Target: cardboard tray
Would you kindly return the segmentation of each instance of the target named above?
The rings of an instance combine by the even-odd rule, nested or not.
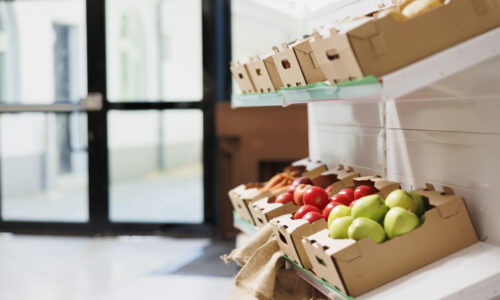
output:
[[[278,203],[274,203],[278,195],[274,195],[276,196],[266,197],[256,201],[251,204],[250,210],[256,225],[259,228],[261,228],[275,218],[287,214],[292,214],[296,212],[299,207],[294,204],[293,201],[285,204]],[[283,192],[287,192],[285,189]]]
[[[325,81],[326,78],[318,63],[309,43],[309,37],[298,41],[290,45],[283,43],[281,52],[276,46],[273,47],[274,53],[273,57],[274,63],[277,68],[279,74],[284,87],[304,86],[311,83]]]
[[[354,28],[346,30],[345,33],[339,33],[334,30],[330,31],[330,37],[318,44],[312,46],[318,58],[319,63],[327,74],[330,81],[351,79],[369,75],[379,76],[384,75],[422,59],[499,26],[500,22],[500,2],[496,0],[451,0],[450,2],[425,13],[404,21],[397,21],[390,15],[377,19],[366,21]],[[325,51],[337,52],[336,62],[329,64],[325,63],[324,56]],[[315,40],[319,37],[315,35]]]
[[[253,93],[257,91],[256,90],[251,78],[248,73],[247,66],[241,64],[239,61],[235,63],[231,62],[230,63],[230,69],[232,74],[240,89],[243,94]]]
[[[389,181],[381,177],[377,176],[366,176],[364,177],[358,177],[353,179],[354,184],[354,188],[363,185],[367,185],[373,187],[377,190],[377,194],[381,196],[384,200],[393,190],[400,189],[400,183],[394,182]]]
[[[292,214],[288,214],[273,219],[271,222],[273,228],[273,232],[276,237],[281,250],[282,250],[287,257],[305,269],[309,269],[312,267],[311,263],[302,243],[302,239],[305,237],[327,228],[327,224],[325,220],[321,219],[311,224],[304,219],[294,220]]]
[[[463,198],[454,194],[451,188],[445,187],[443,192],[436,191],[432,185],[427,184],[425,189],[417,189],[416,193],[428,197],[432,208],[425,212],[425,222],[418,228],[408,233],[377,245],[370,239],[365,239],[361,241],[332,239],[328,235],[328,229],[306,237],[303,241],[304,248],[312,264],[314,270],[320,278],[351,296],[358,296],[364,293],[473,244],[478,241]]]
[[[268,92],[278,91],[283,85],[278,73],[277,69],[272,59],[272,55],[268,55],[262,59],[258,56],[249,58],[249,62],[246,64],[248,72],[256,90],[256,91],[261,93]]]
[[[337,169],[328,170],[313,178],[312,179],[313,185],[321,187],[325,189],[330,185],[332,185],[332,194],[336,194],[345,188],[354,186],[354,179],[361,175],[353,169],[353,168],[349,166],[346,168],[340,163]]]
[[[242,219],[250,223],[255,225],[253,218],[248,205],[252,202],[261,198],[268,197],[274,195],[268,191],[260,191],[261,184],[257,183],[249,183],[247,184],[242,184],[231,190],[228,193],[230,200],[234,208],[240,217]]]
[[[251,203],[258,200],[266,197],[270,197],[274,195],[278,195],[288,189],[288,187],[274,191],[274,194],[267,191],[262,191],[258,190],[266,183],[249,183],[237,186],[228,192],[229,197],[235,210],[242,219],[254,225],[257,225],[254,219],[252,212]],[[295,170],[302,175],[299,176],[312,178],[326,171],[326,165],[319,161],[314,161],[308,158],[305,158],[294,162],[289,166],[284,169],[290,171]]]

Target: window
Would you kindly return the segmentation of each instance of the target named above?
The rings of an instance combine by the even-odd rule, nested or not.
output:
[[[135,0],[107,0],[107,36],[108,94],[111,102],[169,101],[201,101],[203,95],[202,80],[202,35],[201,0],[171,0],[167,1],[155,0],[139,1]]]

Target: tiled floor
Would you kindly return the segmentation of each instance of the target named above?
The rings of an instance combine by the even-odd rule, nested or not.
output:
[[[233,276],[236,271],[235,265],[226,265],[217,257],[234,246],[229,243],[213,243],[208,239],[178,239],[159,237],[123,237],[109,238],[23,236],[7,234],[0,234],[0,300],[34,299],[38,300],[121,299],[227,299],[231,289]]]

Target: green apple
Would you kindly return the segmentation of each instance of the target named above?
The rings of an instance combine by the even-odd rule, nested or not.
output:
[[[338,239],[348,239],[348,229],[352,222],[353,222],[353,218],[350,216],[344,216],[346,217],[341,217],[337,218],[330,224],[329,229],[329,235],[331,238]]]
[[[328,226],[337,218],[348,216],[351,216],[351,207],[350,207],[343,205],[336,205],[331,211],[328,218]]]
[[[348,237],[357,241],[361,240],[365,238],[370,238],[376,243],[382,243],[385,239],[385,232],[382,226],[377,222],[373,220],[368,218],[361,217],[354,220],[348,229]]]
[[[399,207],[392,207],[386,215],[384,221],[384,228],[387,235],[390,239],[402,235],[411,231],[420,225],[420,221],[417,215],[403,208]]]
[[[378,222],[382,221],[384,216],[389,209],[385,204],[382,198],[378,195],[369,195],[356,200],[352,208],[351,214],[355,219],[361,217],[368,218]]]
[[[416,202],[409,193],[403,190],[399,189],[391,192],[387,197],[385,201],[385,204],[390,208],[396,207],[400,207],[410,211],[414,213],[417,209],[417,204]]]
[[[415,212],[417,215],[418,216],[422,216],[428,208],[429,206],[429,199],[426,197],[410,191],[411,192],[408,192],[414,201],[416,202],[417,208]]]

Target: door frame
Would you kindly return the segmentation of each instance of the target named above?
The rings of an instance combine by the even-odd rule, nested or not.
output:
[[[89,220],[85,223],[74,222],[10,221],[2,220],[0,215],[0,231],[20,233],[63,234],[111,234],[158,234],[180,236],[205,236],[217,234],[219,210],[216,195],[216,178],[215,107],[216,101],[229,100],[231,88],[231,80],[227,66],[230,59],[230,0],[202,0],[202,21],[203,75],[203,101],[179,102],[151,102],[143,101],[119,103],[108,101],[107,94],[106,57],[106,0],[86,0],[87,54],[88,94],[101,94],[103,99],[101,111],[87,111],[88,123],[88,206]],[[176,109],[195,109],[203,111],[203,156],[204,222],[200,224],[184,223],[157,223],[111,222],[109,216],[109,168],[108,127],[107,117],[109,111],[146,110],[174,110]]]

